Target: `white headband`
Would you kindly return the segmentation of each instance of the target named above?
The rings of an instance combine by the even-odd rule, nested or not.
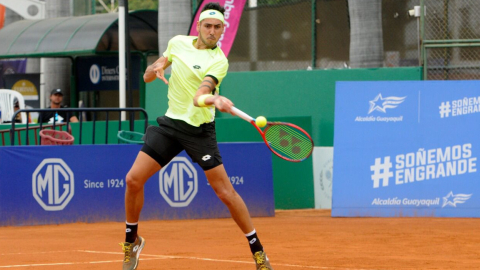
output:
[[[201,21],[207,18],[212,18],[220,20],[223,24],[224,22],[224,18],[223,14],[216,10],[205,10],[200,14],[199,21]]]

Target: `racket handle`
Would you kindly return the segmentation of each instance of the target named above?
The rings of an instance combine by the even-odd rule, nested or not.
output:
[[[248,122],[254,121],[256,120],[244,112],[235,107],[232,107],[232,111],[234,114]]]

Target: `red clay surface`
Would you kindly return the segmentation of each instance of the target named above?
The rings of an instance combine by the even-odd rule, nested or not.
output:
[[[275,270],[300,269],[348,269],[352,270],[373,269],[480,269],[480,219],[450,218],[332,218],[328,210],[298,210],[294,211],[277,211],[275,217],[265,218],[254,218],[255,227]],[[88,224],[82,223],[58,225],[18,227],[0,227],[0,269],[95,269],[121,269],[123,256],[119,244],[124,238],[124,223],[110,223]],[[139,269],[255,269],[245,237],[231,219],[208,219],[202,220],[147,221],[140,223],[139,232],[146,240],[146,246],[142,253]]]

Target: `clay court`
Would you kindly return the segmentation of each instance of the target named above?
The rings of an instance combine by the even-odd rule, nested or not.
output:
[[[254,222],[274,268],[278,270],[313,269],[347,269],[351,270],[376,269],[480,269],[480,220],[461,218],[332,218],[327,210],[276,211],[276,217],[254,218]],[[41,226],[11,227],[3,227],[1,231],[2,250],[0,254],[0,269],[96,269],[100,270],[121,269],[122,252],[118,242],[122,242],[124,224],[119,222],[107,223],[83,223]],[[147,221],[141,223],[140,232],[146,239],[146,246],[142,253],[139,269],[254,269],[246,241],[242,234],[231,219],[205,219],[195,220]]]

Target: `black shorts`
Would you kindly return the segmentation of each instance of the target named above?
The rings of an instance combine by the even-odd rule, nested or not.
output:
[[[163,167],[166,165],[184,149],[194,162],[198,163],[201,168],[205,171],[222,164],[222,159],[217,144],[215,126],[215,122],[205,123],[198,127],[193,126],[183,121],[174,119],[164,116],[156,118],[159,126],[149,126],[143,139],[145,143],[141,150],[157,161]]]

